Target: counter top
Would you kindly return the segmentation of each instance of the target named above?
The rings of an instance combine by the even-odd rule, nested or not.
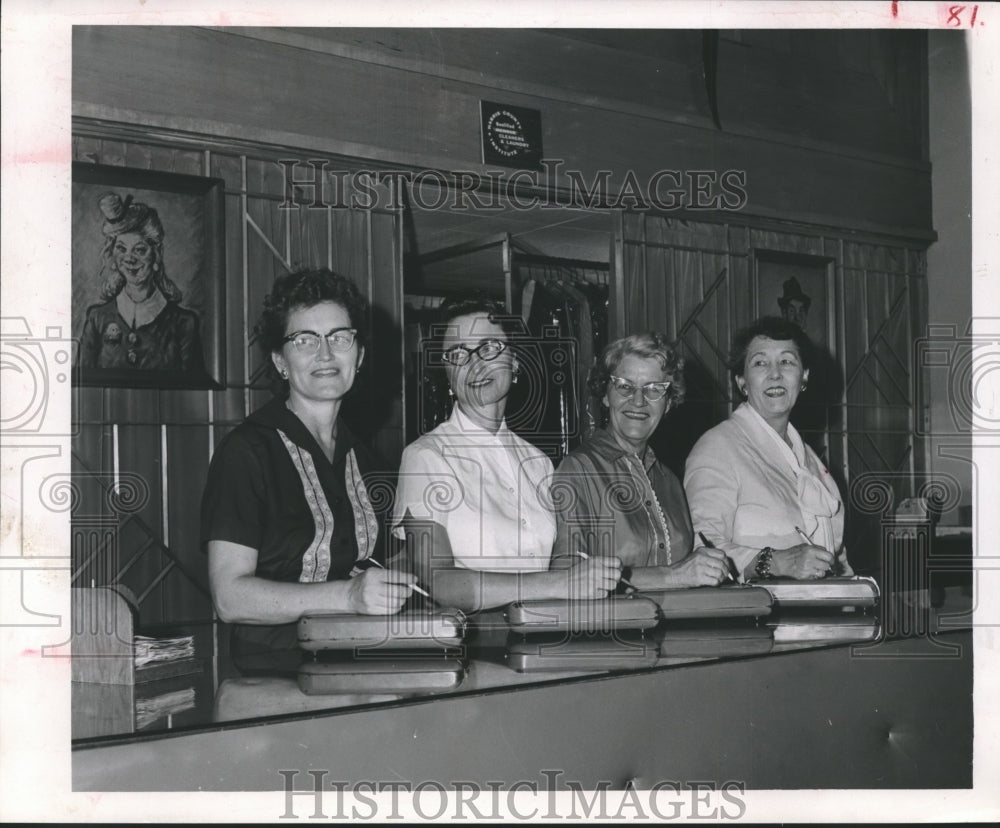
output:
[[[845,612],[784,611],[757,619],[661,622],[655,629],[611,635],[568,636],[555,634],[525,636],[511,631],[498,611],[471,616],[464,646],[454,653],[395,653],[415,675],[416,687],[428,676],[437,686],[417,690],[393,669],[386,676],[357,674],[340,655],[332,659],[300,651],[283,651],[240,665],[214,655],[211,624],[194,629],[196,645],[195,672],[133,685],[73,684],[73,735],[75,751],[103,745],[243,725],[274,719],[405,705],[447,696],[465,696],[675,669],[698,663],[762,658],[808,650],[850,647],[877,649],[886,638],[900,638],[887,604],[873,610]],[[954,588],[945,607],[913,606],[922,623],[905,625],[906,637],[923,634],[932,651],[944,647],[935,636],[945,630],[968,628],[970,599]],[[366,651],[347,658],[370,671],[383,658]],[[320,673],[319,681],[303,678],[311,671]],[[344,670],[347,678],[326,675]]]

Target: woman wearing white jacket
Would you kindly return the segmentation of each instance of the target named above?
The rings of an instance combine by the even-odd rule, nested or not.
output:
[[[731,374],[745,400],[727,420],[705,433],[694,446],[686,462],[684,484],[694,528],[732,558],[744,581],[771,576],[813,580],[829,573],[852,575],[843,544],[844,508],[838,489],[828,470],[789,421],[792,409],[808,381],[812,345],[799,326],[777,317],[763,317],[735,335],[730,363]]]

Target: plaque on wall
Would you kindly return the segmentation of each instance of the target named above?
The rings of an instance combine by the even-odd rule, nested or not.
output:
[[[539,110],[481,100],[481,128],[483,163],[523,169],[541,170],[542,142],[541,114]]]

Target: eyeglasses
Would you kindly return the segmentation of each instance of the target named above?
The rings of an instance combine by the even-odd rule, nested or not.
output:
[[[474,353],[483,361],[491,361],[497,358],[508,347],[506,342],[496,339],[487,339],[474,349],[461,345],[454,346],[443,353],[441,357],[444,362],[456,367],[464,365],[469,362]]]
[[[610,379],[619,395],[624,398],[632,398],[638,388],[641,388],[645,401],[654,402],[661,400],[667,393],[672,381],[651,382],[638,386],[626,379],[611,375]]]
[[[341,352],[349,350],[355,343],[357,335],[357,330],[352,328],[335,328],[324,335],[308,330],[296,331],[284,337],[283,342],[291,342],[298,353],[314,354],[319,353],[321,341],[325,338],[331,350]]]

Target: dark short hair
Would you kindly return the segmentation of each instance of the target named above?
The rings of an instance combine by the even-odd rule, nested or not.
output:
[[[255,329],[259,341],[268,363],[272,352],[281,350],[283,343],[288,316],[293,310],[312,307],[323,302],[333,302],[341,306],[347,312],[352,327],[358,330],[357,339],[360,345],[364,347],[368,340],[369,303],[352,280],[333,272],[327,268],[299,270],[276,279],[269,294],[265,298],[262,311]]]
[[[469,315],[485,315],[489,321],[498,325],[504,333],[513,352],[515,352],[518,344],[515,340],[521,339],[526,331],[520,319],[510,314],[502,303],[486,295],[479,296],[449,299],[442,303],[437,312],[437,317],[432,326],[430,338],[425,342],[429,347],[440,350],[449,334],[455,328],[452,324],[456,318]]]
[[[796,346],[804,369],[809,368],[812,362],[814,345],[800,326],[781,317],[773,316],[765,316],[757,319],[747,326],[741,329],[734,335],[728,361],[728,367],[733,379],[743,375],[749,346],[755,337],[763,337],[777,341],[792,341]]]
[[[604,349],[591,369],[588,380],[588,386],[593,396],[600,400],[605,394],[611,375],[615,373],[622,360],[630,354],[643,358],[657,358],[665,372],[671,376],[671,383],[666,398],[671,408],[684,401],[685,387],[683,373],[684,361],[679,353],[677,345],[669,340],[664,334],[656,332],[646,332],[628,336],[609,343]]]
[[[436,326],[441,337],[445,335],[449,324],[458,317],[470,315],[486,315],[490,321],[499,325],[509,334],[507,321],[504,317],[509,317],[503,304],[491,298],[484,296],[458,298],[446,300],[439,308]]]

